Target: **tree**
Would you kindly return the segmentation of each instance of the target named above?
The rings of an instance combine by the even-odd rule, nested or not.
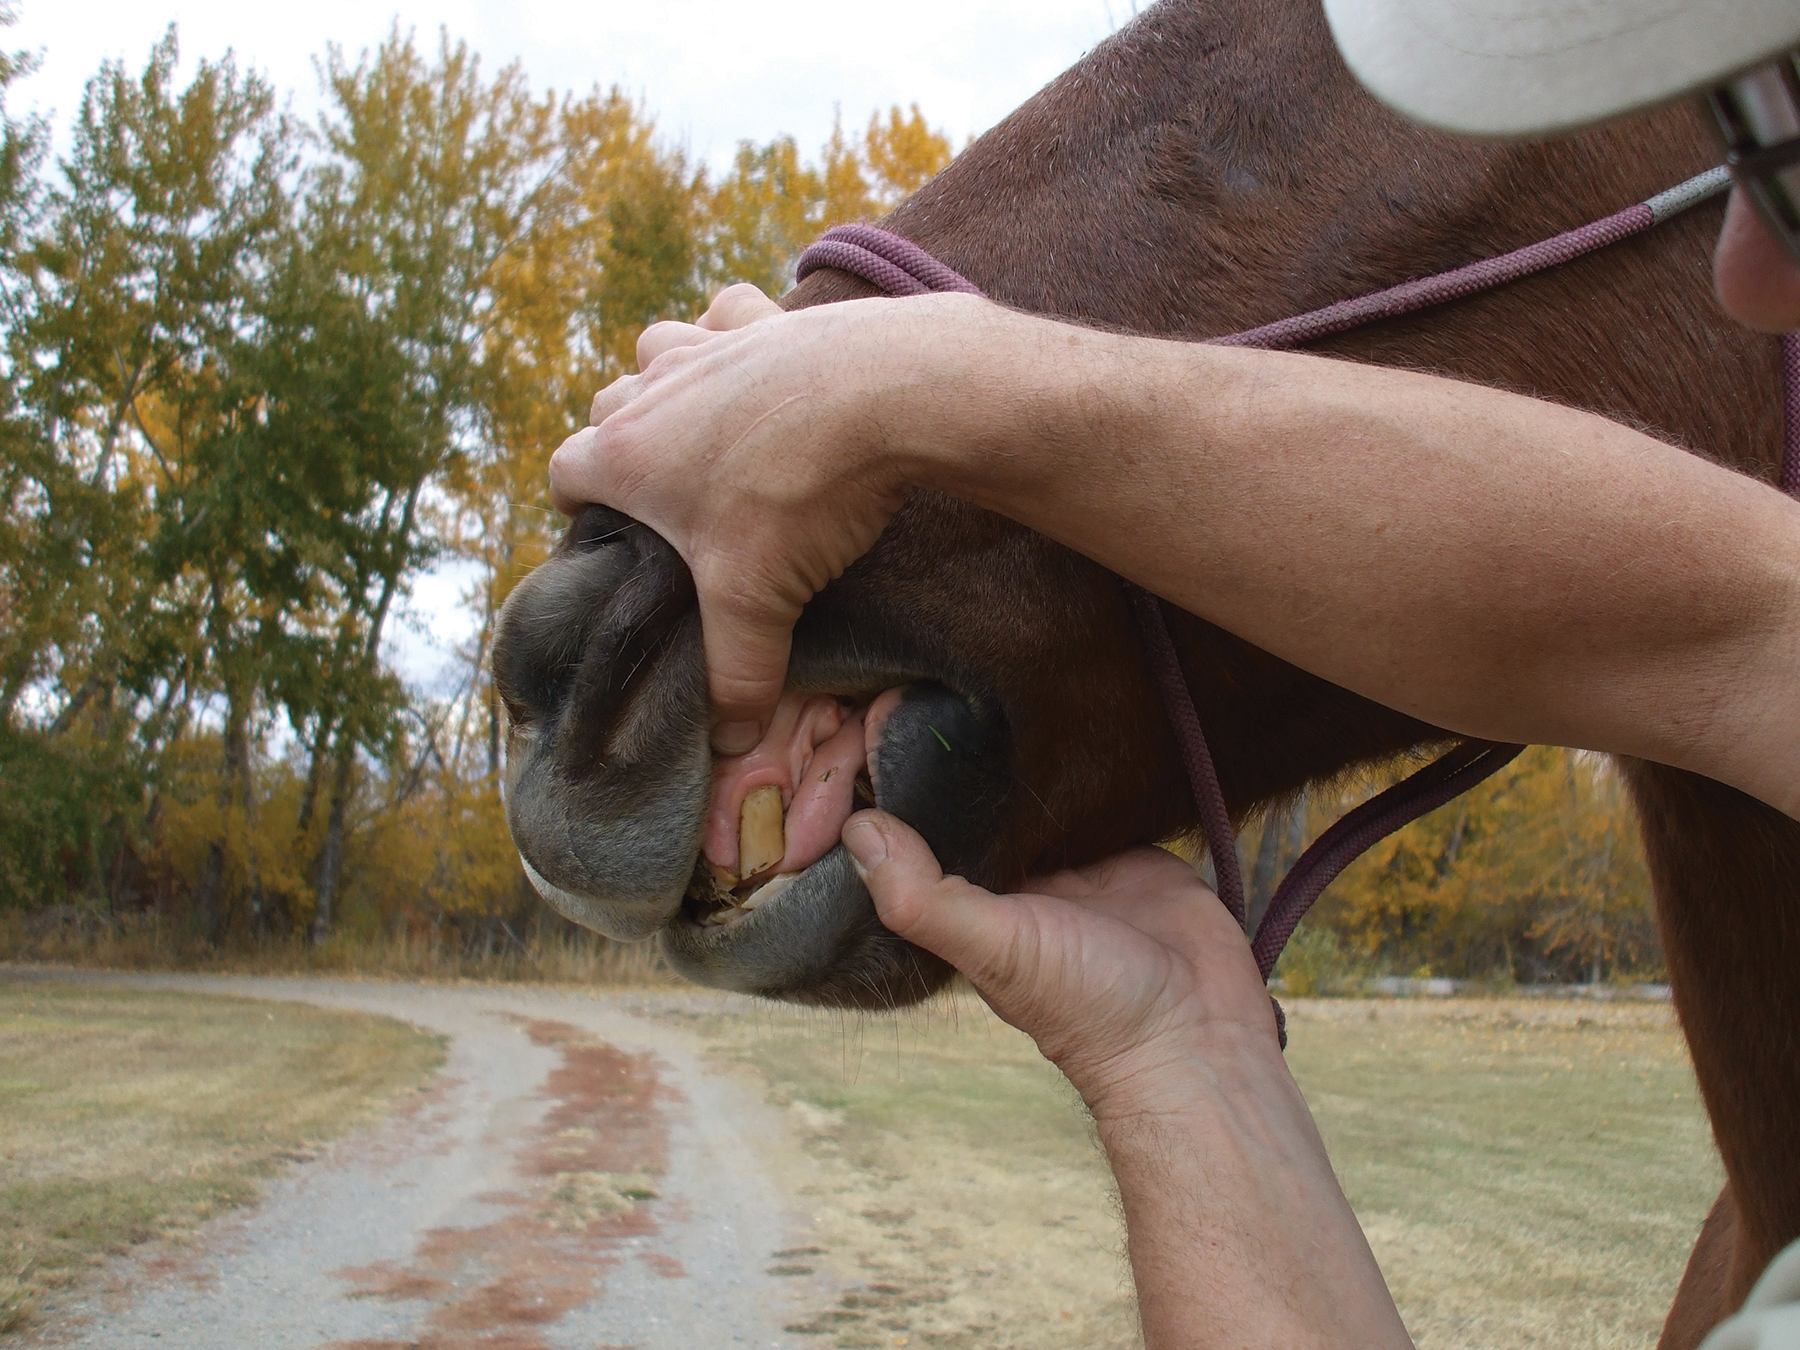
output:
[[[524,236],[528,219],[554,168],[553,106],[534,99],[516,65],[485,84],[467,46],[441,37],[438,61],[429,67],[399,32],[353,66],[333,47],[323,70],[333,104],[319,130],[326,158],[311,177],[303,220],[309,248],[345,302],[334,311],[358,330],[354,348],[372,355],[384,404],[378,414],[361,398],[345,421],[341,446],[361,503],[345,514],[332,566],[344,608],[317,707],[309,712],[316,751],[330,750],[329,808],[316,871],[313,935],[320,942],[330,931],[358,750],[381,751],[392,738],[399,693],[380,661],[383,633],[405,579],[436,555],[427,488],[492,449],[480,443],[482,367],[494,314],[494,275]]]
[[[179,86],[173,27],[136,74],[109,62],[88,85],[66,159],[46,171],[42,127],[0,117],[0,882],[7,903],[167,901],[208,942],[306,929],[323,941],[352,896],[358,922],[505,913],[525,895],[498,796],[499,718],[483,668],[494,617],[515,579],[542,557],[559,531],[545,500],[545,463],[601,386],[634,369],[637,336],[658,317],[691,317],[716,285],[745,276],[779,289],[800,246],[827,224],[881,210],[949,157],[917,111],[873,119],[860,141],[837,131],[815,165],[787,139],[741,149],[733,169],[715,181],[657,138],[653,121],[615,89],[562,98],[534,95],[516,66],[486,77],[469,49],[443,35],[431,56],[400,32],[353,60],[333,47],[319,66],[328,110],[308,129],[283,116],[266,81],[225,57]],[[482,562],[486,577],[470,597],[485,621],[461,689],[446,700],[403,687],[384,651],[395,609],[420,571],[452,551]],[[0,57],[0,93],[25,59]]]
[[[9,616],[2,705],[16,719],[24,696],[47,714],[38,729],[52,743],[86,732],[88,760],[98,754],[120,786],[152,778],[157,747],[179,732],[195,699],[218,696],[224,707],[223,797],[249,804],[249,729],[263,637],[279,627],[257,624],[246,554],[264,546],[254,515],[257,467],[239,456],[238,430],[253,413],[254,397],[235,377],[235,362],[255,331],[254,301],[269,249],[287,224],[283,175],[293,167],[287,131],[264,81],[239,74],[230,60],[202,64],[186,90],[172,88],[177,43],[171,29],[136,80],[111,63],[88,85],[60,186],[48,191],[29,243],[20,249],[8,334],[9,359],[35,443],[9,466],[31,484],[10,539],[17,576],[32,572],[33,613]],[[95,839],[80,845],[91,874]],[[124,797],[104,793],[115,812]]]
[[[1659,966],[1648,873],[1622,784],[1605,758],[1559,748],[1533,747],[1499,774],[1383,841],[1361,857],[1323,895],[1306,924],[1331,930],[1350,953],[1398,973],[1484,975],[1498,970],[1506,978],[1601,978],[1608,969],[1642,972]],[[1363,791],[1315,809],[1311,830],[1316,834]],[[1379,775],[1367,788],[1384,787],[1395,775]]]
[[[803,163],[792,137],[780,137],[762,146],[741,142],[732,169],[711,193],[711,242],[706,272],[711,288],[747,280],[774,294],[792,284],[792,266],[799,252],[821,231],[834,225],[884,214],[949,164],[953,154],[947,136],[930,128],[916,103],[907,114],[895,106],[886,115],[872,114],[860,147],[852,147],[838,119],[818,166]]]
[[[953,153],[949,140],[942,132],[931,129],[916,102],[905,115],[896,104],[885,116],[872,115],[864,137],[865,163],[872,185],[872,196],[878,210],[884,213],[915,192],[950,163]]]
[[[480,376],[481,429],[492,454],[456,462],[447,480],[460,510],[458,548],[483,564],[486,581],[477,597],[483,621],[472,665],[482,670],[495,619],[514,582],[547,554],[557,531],[547,492],[547,461],[558,444],[585,422],[593,392],[634,367],[637,337],[655,319],[691,317],[703,298],[699,277],[703,180],[689,170],[682,155],[657,144],[652,123],[616,89],[562,102],[556,118],[558,165],[522,226],[518,245],[505,254],[491,273],[493,299]],[[500,732],[498,704],[486,688],[487,774],[497,782]]]

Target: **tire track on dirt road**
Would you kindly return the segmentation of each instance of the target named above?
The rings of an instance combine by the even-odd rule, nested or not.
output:
[[[274,1180],[261,1204],[207,1224],[192,1247],[116,1261],[101,1292],[65,1306],[31,1337],[40,1345],[207,1350],[689,1350],[694,1347],[801,1347],[815,1342],[784,1330],[839,1291],[781,1258],[807,1242],[806,1220],[768,1176],[761,1159],[783,1141],[783,1118],[740,1080],[706,1071],[696,1037],[631,1013],[631,993],[327,980],[43,972],[47,977],[287,1000],[395,1016],[447,1037],[447,1063],[429,1087],[379,1125],[334,1143],[321,1157]]]

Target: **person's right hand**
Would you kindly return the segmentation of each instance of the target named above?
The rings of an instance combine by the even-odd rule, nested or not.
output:
[[[650,526],[680,553],[695,577],[713,705],[715,749],[733,755],[755,745],[782,690],[793,624],[808,600],[871,547],[898,506],[905,477],[901,440],[885,417],[888,408],[931,409],[925,359],[942,339],[948,310],[983,303],[961,295],[855,301],[787,314],[751,286],[725,290],[698,325],[656,324],[639,341],[640,374],[618,379],[595,397],[589,428],[567,439],[550,461],[551,492],[559,510],[572,514],[585,502],[602,502]]]
[[[939,955],[962,971],[1000,1017],[1028,1034],[1073,1083],[1099,1121],[1179,1109],[1193,1097],[1196,1077],[1208,1077],[1207,1055],[1249,1056],[1278,1081],[1288,1081],[1272,1007],[1243,931],[1189,863],[1160,848],[1139,848],[1093,866],[1035,879],[1023,891],[999,896],[941,870],[924,839],[897,818],[875,810],[850,817],[842,837],[870,891],[882,922],[894,933]]]

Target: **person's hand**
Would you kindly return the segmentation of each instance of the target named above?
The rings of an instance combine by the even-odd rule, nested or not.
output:
[[[1181,1101],[1210,1047],[1280,1056],[1274,1013],[1241,928],[1189,864],[1165,850],[1143,847],[1087,869],[1036,879],[1032,891],[998,896],[941,870],[924,840],[895,817],[871,810],[852,817],[842,835],[889,930],[949,960],[966,975],[999,1016],[1027,1033],[1076,1086],[1097,1119],[1156,1112]]]
[[[559,510],[572,514],[583,502],[604,502],[653,528],[681,554],[695,577],[715,720],[713,745],[724,754],[743,753],[756,743],[782,690],[793,624],[807,601],[872,545],[900,503],[903,474],[881,414],[883,393],[911,388],[905,407],[918,408],[917,366],[936,338],[932,314],[967,297],[856,301],[787,314],[752,286],[723,291],[698,325],[659,323],[645,330],[638,345],[641,374],[618,379],[595,397],[589,428],[569,438],[550,461],[552,496]]]

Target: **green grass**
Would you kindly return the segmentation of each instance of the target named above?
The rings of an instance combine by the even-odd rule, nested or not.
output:
[[[256,1198],[259,1181],[286,1159],[310,1157],[322,1143],[378,1116],[394,1097],[422,1086],[443,1060],[439,1039],[392,1019],[246,999],[0,979],[0,1286],[0,1332],[22,1326],[46,1291],[70,1288],[105,1257],[152,1238],[179,1239],[211,1214]]]
[[[1414,1336],[1425,1350],[1644,1346],[1652,1343],[1720,1174],[1684,1051],[1666,1006],[1477,1000],[1464,1002],[1294,1001],[1290,1060]],[[818,1217],[815,1257],[851,1284],[841,1301],[799,1326],[826,1346],[1014,1347],[1018,1350],[1134,1346],[1137,1337],[1110,1180],[1074,1094],[1030,1044],[965,997],[893,1019],[853,1020],[799,1010],[761,1009],[745,1017],[690,1017],[726,1059],[758,1074],[803,1139],[803,1154],[773,1161]]]

